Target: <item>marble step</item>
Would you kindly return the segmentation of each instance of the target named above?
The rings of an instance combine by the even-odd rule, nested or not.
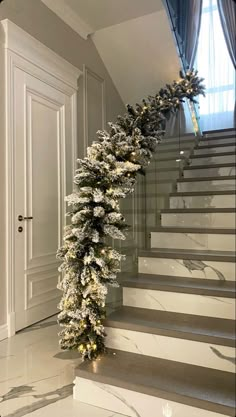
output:
[[[220,177],[216,176],[218,177],[214,177],[208,178],[209,177],[191,178],[182,178],[177,180],[177,191],[179,192],[198,191],[206,191],[235,190],[236,188],[236,176],[230,176]]]
[[[150,180],[155,181],[171,180],[175,180],[181,176],[181,172],[179,168],[173,167],[175,168],[165,168],[159,169],[161,168],[155,169],[155,165],[154,168],[152,163],[145,171],[145,176],[146,182],[149,182]]]
[[[107,337],[106,344],[108,348],[117,349],[170,360],[221,370],[229,372],[234,372],[235,368],[234,360],[235,354],[235,324],[234,320],[217,319],[213,318],[161,311],[123,306],[109,316],[105,323]]]
[[[185,134],[178,136],[164,137],[161,142],[161,144],[167,143],[169,144],[182,142],[180,143],[186,143],[190,141],[195,141],[197,139],[195,135],[190,133],[191,134]]]
[[[211,145],[207,144],[202,145],[202,143],[194,150],[194,154],[196,155],[200,155],[209,154],[207,153],[215,154],[229,152],[233,152],[235,153],[236,142],[235,141],[224,144],[226,143],[214,144],[215,145],[209,144]]]
[[[152,250],[139,251],[138,264],[138,269],[139,273],[156,274],[161,274],[167,276],[193,278],[218,280],[223,282],[226,281],[235,281],[235,252],[230,252],[202,251],[196,250],[152,249]]]
[[[185,139],[184,142],[175,139],[174,141],[169,142],[169,140],[167,139],[163,139],[161,143],[158,144],[157,152],[165,152],[168,150],[177,150],[181,149],[185,150],[188,149],[192,149],[194,145],[198,143],[198,141],[194,138],[190,138],[192,139]]]
[[[183,157],[188,158],[190,155],[194,146],[194,144],[191,149],[182,147],[174,149],[157,149],[156,153],[154,155],[153,162],[154,160],[158,167],[159,164],[159,161],[164,160],[175,158],[176,159]]]
[[[205,250],[214,250],[235,251],[236,238],[235,235],[235,229],[213,228],[193,228],[159,227],[151,230],[151,248],[181,249]]]
[[[137,194],[136,192],[136,195],[141,195],[144,197],[149,197],[149,194],[160,193],[164,193],[164,194],[173,192],[174,189],[176,189],[175,186],[175,181],[171,180],[167,181],[160,182],[162,181],[158,181],[158,177],[157,180],[154,180],[146,181],[145,187],[143,187],[142,191],[142,195],[141,193]]]
[[[223,144],[221,145],[227,146],[227,144],[235,143],[235,137],[231,136],[223,137],[215,137],[217,136],[209,137],[204,137],[198,141],[199,146],[206,146],[208,145],[212,147],[215,146]]]
[[[131,277],[122,281],[123,293],[123,305],[133,307],[187,314],[233,320],[235,319],[235,295],[234,286],[232,291],[222,291],[222,287],[218,281],[212,282],[212,289],[209,289],[208,284],[203,280],[198,279],[196,285],[194,279],[191,280],[192,284],[185,285],[181,280],[175,280],[165,277],[167,283],[163,283],[163,277],[158,275],[148,274],[138,274],[138,276],[133,278]],[[160,278],[161,284],[159,283]]]
[[[155,169],[170,168],[181,168],[185,166],[188,162],[187,158],[184,157],[184,155],[178,155],[178,157],[164,157],[156,162],[155,167]]]
[[[228,164],[224,163],[223,164],[205,165],[200,165],[188,166],[184,168],[183,173],[184,178],[208,177],[225,176],[235,176],[236,174],[236,165],[231,163]]]
[[[230,163],[235,164],[236,160],[235,152],[223,152],[221,153],[216,154],[210,153],[205,153],[203,157],[203,155],[195,155],[191,156],[190,162],[189,165],[192,166],[215,164],[226,163]]]
[[[214,137],[226,137],[231,136],[235,137],[236,135],[236,129],[234,128],[224,128],[226,129],[221,129],[211,130],[203,131],[203,135],[205,136]]]
[[[217,370],[153,357],[113,349],[96,361],[85,361],[78,366],[75,371],[74,399],[122,414],[132,417],[212,417],[235,416],[235,402],[234,395],[235,381],[232,373]]]
[[[216,208],[235,208],[236,204],[235,191],[232,190],[228,191],[207,191],[170,193],[170,208],[176,209],[183,208],[211,208],[209,207]]]
[[[205,209],[165,209],[161,211],[161,225],[164,227],[168,226],[177,227],[189,227],[222,228],[236,228],[236,211],[230,208],[222,209],[211,208]],[[153,220],[152,224],[150,221],[150,226],[155,224]],[[154,215],[151,217],[154,218]]]

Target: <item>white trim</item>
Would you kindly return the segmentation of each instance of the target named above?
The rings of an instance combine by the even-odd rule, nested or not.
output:
[[[91,34],[95,31],[91,27],[80,18],[64,0],[40,0],[49,8],[59,17],[84,39],[86,40],[89,34]]]
[[[5,325],[0,325],[0,341],[6,339],[8,336],[8,328],[7,324],[3,324]]]
[[[77,115],[76,104],[78,84],[78,79],[82,72],[76,68],[7,19],[0,22],[0,47],[4,47],[5,67],[5,106],[6,110],[5,115],[6,132],[5,136],[6,150],[6,211],[7,215],[6,220],[6,269],[7,291],[7,331],[7,335],[11,336],[15,334],[15,290],[14,279],[15,275],[14,266],[14,231],[13,227],[14,221],[14,159],[15,155],[14,148],[15,133],[14,132],[14,107],[13,98],[14,94],[13,83],[15,68],[18,68],[52,86],[71,98],[72,108],[71,122],[72,124],[72,153],[73,151],[72,175],[73,179],[75,165],[77,136]]]
[[[9,20],[7,19],[1,21],[0,36],[3,29],[4,36],[0,37],[0,41],[4,46],[5,49],[10,50],[14,52],[32,63],[50,74],[53,72],[54,77],[66,84],[74,89],[77,89],[77,84],[79,76],[82,74],[82,71],[71,64],[40,42]]]
[[[89,143],[88,132],[88,88],[87,90],[88,84],[88,75],[89,75],[99,82],[101,84],[102,98],[102,124],[101,129],[105,131],[106,125],[106,107],[105,84],[105,80],[97,74],[91,70],[85,65],[83,65],[83,111],[84,115],[83,120],[84,142],[84,155],[86,155],[86,151]]]

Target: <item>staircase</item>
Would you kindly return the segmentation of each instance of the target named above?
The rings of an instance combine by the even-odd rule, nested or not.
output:
[[[188,165],[183,172],[183,177],[177,181],[177,190],[169,194],[169,208],[164,208],[161,212],[161,225],[151,228],[151,249],[139,252],[138,275],[125,275],[122,280],[123,292],[123,306],[109,316],[106,323],[109,354],[93,362],[84,362],[77,368],[74,391],[74,398],[93,405],[127,416],[136,417],[206,417],[235,416],[234,400],[235,382],[234,376],[235,366],[235,298],[235,193],[236,189],[235,140],[235,131],[208,132],[195,148]],[[169,153],[169,157],[176,158],[174,144],[164,145]],[[160,146],[160,155],[165,150]],[[160,158],[165,161],[165,153]],[[172,164],[170,169],[175,169]]]

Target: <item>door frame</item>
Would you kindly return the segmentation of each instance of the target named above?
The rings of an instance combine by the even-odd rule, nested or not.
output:
[[[75,171],[77,152],[77,102],[78,80],[83,71],[78,69],[20,28],[9,20],[6,19],[0,22],[0,35],[1,53],[5,63],[3,77],[5,80],[5,129],[6,173],[5,191],[6,191],[6,219],[5,233],[6,269],[7,312],[7,321],[8,337],[15,335],[15,294],[14,245],[14,209],[15,205],[14,196],[14,167],[15,149],[14,91],[14,72],[16,67],[62,92],[71,99],[72,147],[73,160],[72,163],[72,179]]]

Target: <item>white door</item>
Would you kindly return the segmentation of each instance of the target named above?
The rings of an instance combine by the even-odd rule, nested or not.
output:
[[[58,301],[61,294],[57,289],[59,275],[57,269],[56,251],[62,240],[65,212],[64,196],[71,191],[73,158],[72,145],[72,125],[71,98],[56,88],[18,68],[15,68],[13,80],[14,84],[15,153],[14,172],[15,229],[14,256],[15,296],[15,319],[16,331],[56,313]]]

